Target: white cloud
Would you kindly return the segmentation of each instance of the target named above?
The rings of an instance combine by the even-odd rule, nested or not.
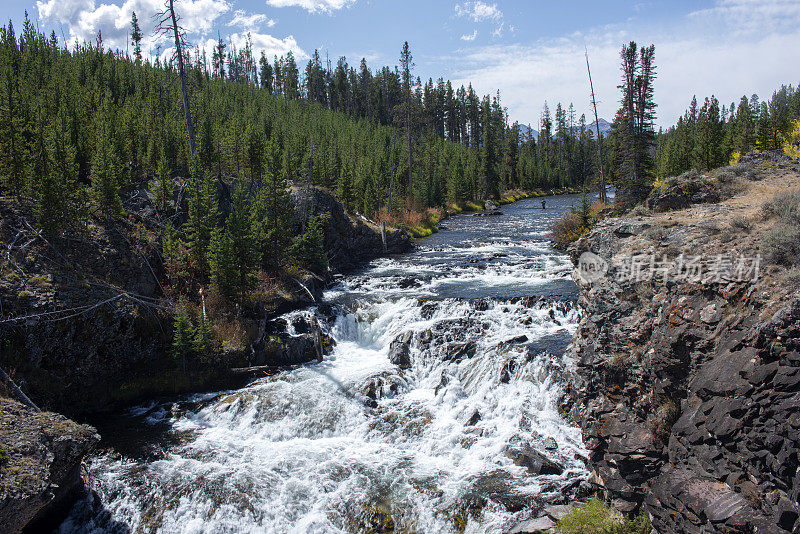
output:
[[[476,40],[478,34],[478,30],[476,29],[475,29],[472,34],[467,34],[461,35],[460,39],[464,41],[471,42]]]
[[[717,4],[712,8],[697,11],[690,14],[690,18],[708,25],[712,24],[726,27],[737,34],[758,33],[765,33],[775,31],[789,31],[795,27],[800,16],[800,3],[795,0],[718,0]]]
[[[39,17],[46,20],[62,23],[71,23],[78,19],[81,13],[87,11],[91,11],[95,9],[95,5],[93,0],[49,0],[45,2],[38,1],[37,5]]]
[[[169,41],[153,33],[155,25],[154,15],[165,8],[161,0],[126,0],[121,4],[96,4],[94,0],[38,0],[37,7],[40,19],[45,23],[54,26],[62,23],[69,28],[69,41],[92,41],[97,37],[98,31],[102,33],[104,46],[114,49],[126,49],[131,29],[130,24],[132,12],[136,12],[143,35],[143,47],[146,54]],[[201,36],[210,31],[215,21],[231,8],[227,0],[185,0],[175,8],[181,19],[180,23],[190,38]]]
[[[496,4],[489,4],[480,0],[475,1],[469,1],[455,5],[455,12],[457,17],[466,17],[477,23],[486,22],[493,23],[495,27],[491,34],[495,38],[502,37],[505,26],[503,18],[503,12],[498,8]],[[477,29],[471,36],[468,34],[460,36],[463,41],[474,41],[477,36]]]
[[[673,125],[696,93],[699,99],[715,94],[723,105],[736,101],[744,94],[758,93],[762,97],[768,97],[783,83],[797,84],[799,77],[796,68],[800,60],[800,2],[780,0],[719,0],[714,8],[691,13],[671,27],[642,27],[641,23],[630,22],[525,45],[495,45],[469,50],[450,59],[457,66],[454,75],[459,84],[471,82],[478,92],[489,94],[501,88],[503,101],[513,119],[536,126],[544,101],[548,101],[552,110],[559,101],[566,106],[573,101],[579,114],[585,112],[590,123],[589,90],[583,46],[588,46],[601,117],[612,120],[618,106],[619,54],[622,43],[635,39],[640,45],[654,43],[656,48],[657,79],[655,85],[658,124],[665,126]],[[760,26],[753,25],[752,20],[759,21]]]
[[[495,37],[502,37],[503,32],[505,27],[505,23],[501,22],[495,29],[491,34]]]
[[[502,11],[498,9],[496,4],[488,4],[480,0],[473,2],[466,2],[462,4],[456,4],[455,9],[456,15],[460,17],[468,16],[476,22],[480,22],[488,20],[499,22],[503,17]]]
[[[231,6],[227,0],[184,0],[179,5],[179,12],[182,18],[181,24],[189,33],[198,33],[203,34],[209,32],[212,28],[216,19],[230,10]]]
[[[267,4],[273,7],[299,7],[313,13],[320,12],[330,13],[353,4],[357,0],[266,0]]]
[[[244,30],[252,30],[257,29],[266,24],[267,27],[273,27],[277,23],[272,19],[268,19],[266,15],[260,13],[248,14],[243,10],[236,10],[232,19],[228,22],[227,26],[235,26],[240,27]]]
[[[295,38],[291,35],[283,39],[278,38],[271,35],[250,31],[252,32],[234,33],[222,39],[231,51],[231,45],[239,51],[245,48],[248,36],[252,43],[253,55],[259,58],[262,50],[270,60],[274,56],[285,56],[290,50],[298,63],[307,60],[310,56],[300,47]],[[218,42],[217,38],[208,38],[200,43],[200,47],[205,50],[208,57],[211,57],[214,49]],[[298,66],[302,71],[302,65]]]

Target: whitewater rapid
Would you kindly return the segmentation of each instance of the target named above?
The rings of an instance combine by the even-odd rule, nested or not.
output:
[[[524,201],[503,208],[504,215],[486,218],[458,217],[445,222],[446,230],[423,242],[413,254],[376,261],[362,271],[347,277],[324,294],[335,313],[301,310],[284,317],[290,326],[298,316],[316,315],[322,327],[337,343],[325,360],[257,380],[241,390],[199,395],[137,407],[119,416],[130,435],[109,436],[110,447],[91,459],[87,470],[94,494],[79,504],[60,532],[237,532],[501,532],[543,503],[556,501],[586,478],[580,430],[558,415],[564,374],[572,364],[563,357],[578,320],[570,261],[550,248],[545,234],[550,224],[573,200],[568,196],[548,200],[551,209],[542,211],[538,202]],[[514,463],[507,453],[510,447],[529,447],[561,465],[562,474],[537,475]],[[403,370],[389,361],[390,344],[405,335],[409,341],[410,367]]]

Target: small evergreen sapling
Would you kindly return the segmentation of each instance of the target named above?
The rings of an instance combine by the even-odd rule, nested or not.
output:
[[[190,322],[188,313],[185,302],[181,301],[176,307],[175,312],[173,330],[172,355],[175,359],[180,361],[184,370],[186,365],[186,357],[191,352],[194,333]]]
[[[295,237],[292,247],[292,256],[296,263],[300,266],[308,269],[315,273],[320,274],[324,273],[328,267],[327,257],[324,251],[323,243],[324,239],[324,226],[328,220],[325,216],[321,218],[312,213],[308,218],[305,231]]]

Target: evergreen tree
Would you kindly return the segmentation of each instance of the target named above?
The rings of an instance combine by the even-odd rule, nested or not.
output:
[[[122,213],[122,205],[120,195],[120,172],[117,155],[112,145],[113,127],[110,108],[110,100],[107,95],[103,105],[103,109],[98,118],[99,123],[96,128],[95,151],[91,166],[91,196],[95,204],[95,208],[108,218],[118,218]]]
[[[212,53],[212,65],[214,76],[225,79],[226,75],[225,67],[226,53],[226,45],[222,39],[218,31],[218,37],[217,42]]]
[[[191,174],[189,185],[188,219],[186,225],[186,231],[188,239],[187,246],[191,265],[198,273],[206,273],[208,265],[207,258],[212,231],[217,225],[219,215],[215,189],[210,173],[203,170],[199,162],[199,158],[195,157],[192,161]]]
[[[256,200],[255,211],[257,219],[257,241],[260,245],[261,264],[269,271],[273,271],[283,266],[287,259],[287,252],[291,242],[290,231],[292,225],[293,209],[287,185],[279,170],[279,150],[274,143],[270,143],[264,163],[263,179],[264,184],[258,191]]]
[[[212,286],[220,296],[229,298],[236,295],[236,274],[233,262],[233,249],[231,237],[221,228],[214,228],[211,233],[208,251],[209,262],[210,280]]]
[[[300,84],[298,68],[291,50],[288,51],[282,68],[283,94],[287,99],[296,100],[300,97]]]
[[[162,234],[162,252],[163,264],[168,278],[171,283],[175,283],[189,276],[188,270],[189,264],[188,252],[185,245],[178,236],[176,231],[171,221],[167,221],[164,226],[164,230]]]
[[[766,102],[762,102],[757,122],[756,145],[761,150],[774,150],[778,148],[777,137],[776,133],[773,127],[773,122],[768,109],[768,105]]]
[[[258,263],[257,237],[254,226],[254,213],[244,185],[240,182],[236,187],[232,199],[231,211],[227,218],[224,234],[217,227],[212,233],[210,252],[211,281],[220,293],[227,297],[239,296],[240,302],[244,302],[246,292],[253,285],[253,275]]]
[[[197,325],[192,342],[192,348],[194,352],[207,358],[213,354],[214,348],[214,340],[210,322],[203,311],[201,311],[198,316]]]
[[[141,62],[142,60],[141,43],[143,35],[140,29],[137,17],[135,12],[133,10],[131,20],[131,32],[130,36],[134,44],[134,57],[137,62]]]
[[[322,274],[326,271],[328,266],[327,261],[323,246],[324,238],[324,227],[326,221],[312,213],[307,219],[305,231],[295,237],[292,247],[292,257],[295,262],[304,267],[318,274]]]
[[[694,167],[700,170],[710,170],[722,164],[721,150],[722,138],[722,126],[720,122],[718,100],[713,96],[706,99],[699,113],[696,127],[693,157]]]
[[[755,126],[753,113],[750,107],[749,102],[746,96],[742,96],[733,121],[734,140],[733,144],[733,148],[741,154],[745,154],[751,151],[755,144]]]
[[[623,78],[621,86],[622,96],[618,127],[619,137],[619,170],[620,188],[616,199],[623,204],[630,204],[645,199],[651,186],[654,168],[652,152],[655,142],[654,120],[655,116],[655,104],[653,100],[653,84],[655,77],[654,46],[644,47],[639,51],[634,41],[623,47],[621,53]]]
[[[400,59],[402,75],[402,87],[404,102],[404,108],[402,113],[406,130],[407,151],[408,193],[408,208],[413,210],[413,153],[412,132],[413,128],[412,93],[412,71],[414,64],[407,40],[403,46],[401,53]]]
[[[273,68],[263,51],[262,52],[259,60],[260,72],[260,79],[261,87],[271,94],[274,92],[273,79]]]
[[[23,173],[23,132],[22,95],[19,90],[19,79],[21,72],[22,57],[11,22],[0,30],[0,92],[2,96],[0,100],[0,186],[16,194],[21,194]]]
[[[175,310],[173,329],[173,339],[171,349],[173,357],[181,362],[183,368],[185,369],[186,357],[191,353],[193,333],[185,301],[180,301]]]

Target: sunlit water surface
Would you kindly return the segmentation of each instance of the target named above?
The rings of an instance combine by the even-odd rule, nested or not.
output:
[[[277,532],[500,532],[586,477],[580,432],[557,413],[563,373],[570,365],[563,357],[578,319],[576,287],[570,279],[571,263],[548,246],[547,231],[552,223],[576,198],[568,196],[548,198],[546,211],[537,199],[504,206],[500,217],[459,216],[444,222],[441,232],[423,241],[414,253],[376,261],[326,292],[325,298],[337,311],[321,323],[338,344],[325,361],[289,370],[256,381],[240,390],[198,395],[138,407],[116,417],[103,432],[106,449],[91,459],[88,468],[94,495],[81,502],[61,528],[61,532]],[[563,475],[536,475],[515,464],[504,452],[513,446],[530,446],[565,466]],[[390,342],[411,330],[411,368],[402,371],[388,360]],[[308,309],[293,314],[317,313]]]

